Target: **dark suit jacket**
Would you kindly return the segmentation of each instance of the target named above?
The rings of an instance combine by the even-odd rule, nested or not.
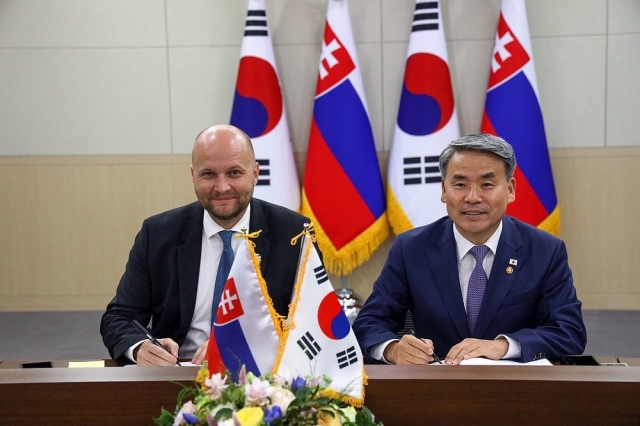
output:
[[[133,318],[146,325],[153,318],[152,334],[158,337],[169,337],[182,346],[190,326],[195,306],[200,265],[204,208],[197,202],[188,205],[156,215],[145,220],[137,236],[115,296],[106,309],[101,322],[101,332],[105,345],[113,359],[121,363],[129,362],[124,354],[128,348],[144,338],[129,322]],[[309,219],[288,209],[254,198],[251,202],[250,232],[262,230],[261,234],[254,240],[256,253],[260,255],[260,267],[276,311],[286,317],[292,293],[300,250],[300,245],[292,246],[290,240],[302,231],[304,222],[310,223]]]
[[[451,219],[445,217],[429,225],[411,230],[398,236],[391,247],[387,260],[369,298],[353,324],[354,331],[364,353],[368,356],[370,347],[391,339],[397,339],[396,332],[403,327],[406,311],[410,310],[413,316],[417,335],[433,340],[437,356],[444,357],[453,346],[466,338],[493,339],[501,333],[520,342],[522,361],[529,361],[544,357],[554,359],[566,354],[582,354],[586,344],[586,332],[581,313],[581,302],[577,299],[564,243],[551,235],[510,217],[504,217],[502,232],[477,322],[474,336],[470,336],[459,281],[456,248]],[[507,271],[511,259],[518,261],[510,275]]]

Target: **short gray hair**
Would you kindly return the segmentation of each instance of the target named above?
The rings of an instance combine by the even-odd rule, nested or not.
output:
[[[514,174],[516,166],[516,160],[515,153],[511,145],[501,138],[490,134],[482,133],[464,136],[451,142],[442,152],[439,159],[439,167],[442,179],[445,179],[447,167],[453,155],[457,152],[471,151],[484,152],[488,152],[499,156],[503,161],[506,175],[508,181],[512,178]]]

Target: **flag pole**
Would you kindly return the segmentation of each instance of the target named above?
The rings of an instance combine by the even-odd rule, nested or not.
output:
[[[353,291],[347,287],[347,275],[340,275],[341,288],[335,291],[341,306],[350,324],[352,324],[361,308],[359,302],[353,293]]]

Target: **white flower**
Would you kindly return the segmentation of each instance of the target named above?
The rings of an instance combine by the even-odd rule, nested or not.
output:
[[[232,403],[226,402],[228,403],[217,405],[212,408],[208,414],[210,418],[214,418],[217,413],[221,410],[227,408],[232,410],[232,411],[236,409],[236,408]]]
[[[271,402],[268,408],[272,408],[274,406],[279,406],[283,414],[285,414],[290,403],[295,399],[295,395],[290,391],[286,389],[280,388],[272,388],[272,391],[269,396]]]
[[[346,406],[348,407],[339,408],[339,410],[344,417],[350,422],[355,423],[356,419],[356,409],[352,406]]]
[[[232,418],[217,423],[218,426],[235,426],[236,424],[235,420]]]
[[[183,414],[186,413],[191,414],[195,414],[197,411],[196,406],[191,402],[193,401],[187,401],[182,407],[175,417],[173,425],[175,426],[179,426],[184,423],[184,419]]]
[[[268,401],[267,397],[268,397],[270,388],[271,386],[269,382],[265,380],[261,380],[258,378],[254,378],[250,384],[245,385],[245,390],[246,404],[249,406],[260,406],[265,405]]]
[[[214,401],[219,398],[223,390],[227,388],[229,384],[225,384],[227,377],[222,377],[221,373],[215,373],[209,378],[205,380],[205,385],[210,388],[206,391]]]
[[[278,373],[274,377],[274,381],[277,385],[281,387],[287,384],[290,384],[294,378],[298,377],[299,375],[293,373],[287,366],[283,368],[279,369]]]

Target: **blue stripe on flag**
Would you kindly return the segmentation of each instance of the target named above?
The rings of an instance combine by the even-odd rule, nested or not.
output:
[[[548,212],[552,211],[557,205],[557,200],[553,180],[541,109],[535,93],[527,77],[522,71],[513,77],[488,92],[485,108],[487,114],[496,132],[514,147],[517,158],[517,164],[527,178],[537,195]]]
[[[349,79],[347,79],[315,100],[314,109],[314,118],[323,137],[339,163],[367,205],[374,217],[378,218],[384,213],[385,207],[384,191],[380,180],[377,175],[372,179],[372,170],[378,171],[378,164],[372,131],[367,113],[361,100]]]
[[[251,371],[258,376],[262,375],[259,369],[247,342],[240,323],[237,319],[223,325],[214,324],[214,333],[218,348],[225,367],[231,371],[235,381],[237,378],[237,374],[243,363],[246,367],[247,372]]]

